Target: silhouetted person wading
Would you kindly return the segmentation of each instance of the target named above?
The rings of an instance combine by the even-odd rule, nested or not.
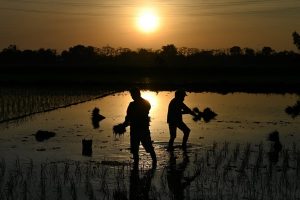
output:
[[[190,114],[194,116],[195,115],[193,111],[183,103],[185,96],[187,96],[185,91],[183,90],[177,90],[175,93],[175,98],[173,98],[169,104],[167,118],[167,123],[169,124],[170,138],[168,146],[168,150],[173,150],[173,144],[176,137],[176,131],[178,127],[183,133],[184,134],[182,144],[182,148],[186,150],[186,146],[190,131],[190,130],[187,126],[183,121],[182,116],[182,114]]]
[[[130,125],[130,140],[131,152],[133,155],[134,163],[135,167],[138,166],[139,158],[139,146],[141,142],[146,152],[150,153],[153,162],[153,166],[156,166],[157,161],[155,152],[152,144],[149,127],[150,119],[148,115],[151,107],[150,103],[146,100],[141,97],[140,89],[136,88],[132,88],[130,91],[131,96],[134,101],[130,102],[130,103],[127,109],[127,114],[123,123],[124,127]]]

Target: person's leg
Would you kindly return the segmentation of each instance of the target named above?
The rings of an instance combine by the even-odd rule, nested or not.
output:
[[[150,153],[150,155],[152,159],[153,167],[156,167],[157,159],[156,154],[154,150],[154,148],[152,144],[151,136],[150,135],[150,131],[146,131],[148,132],[141,138],[141,142],[146,152]]]
[[[156,154],[154,150],[154,149],[153,147],[151,151],[150,149],[150,153],[152,160],[152,168],[156,168],[157,163],[157,159]]]
[[[130,136],[130,140],[131,152],[133,156],[134,161],[134,165],[138,165],[139,161],[139,153],[138,155],[139,149],[140,140],[137,135],[138,134],[132,134],[131,132]]]
[[[176,137],[176,132],[177,126],[174,124],[169,124],[169,129],[170,137],[168,145],[168,150],[173,150],[173,147],[174,141]]]
[[[178,123],[178,127],[183,133],[184,134],[182,144],[182,148],[185,149],[187,145],[187,143],[189,136],[191,130],[190,130],[184,122],[183,122],[179,124]]]

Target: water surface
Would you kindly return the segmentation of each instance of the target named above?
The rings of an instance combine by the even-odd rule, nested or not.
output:
[[[130,160],[129,145],[129,126],[124,136],[118,137],[114,136],[112,130],[113,125],[123,122],[128,104],[132,100],[128,92],[122,92],[99,99],[37,115],[21,123],[11,122],[7,124],[1,124],[0,143],[0,155],[8,159],[18,157],[22,159],[47,160],[111,160],[126,161]],[[202,121],[198,122],[193,121],[191,115],[185,115],[184,120],[191,129],[189,141],[189,150],[191,151],[211,146],[213,142],[223,143],[226,141],[234,144],[239,143],[243,144],[247,143],[256,144],[263,143],[268,144],[267,137],[268,133],[277,130],[280,134],[280,139],[284,146],[290,146],[294,143],[298,143],[300,138],[298,134],[300,130],[300,118],[292,118],[283,111],[287,106],[295,104],[299,97],[294,94],[281,95],[277,94],[263,94],[231,93],[226,95],[215,93],[189,93],[184,102],[191,108],[196,107],[202,109],[209,107],[219,115],[208,123]],[[151,123],[150,130],[155,149],[157,153],[161,164],[165,163],[167,153],[165,149],[169,138],[168,127],[166,119],[168,104],[174,96],[174,92],[162,91],[164,92],[143,91],[142,96],[150,101],[152,107],[150,111]],[[94,107],[100,108],[100,113],[106,117],[100,124],[99,128],[94,129],[91,119],[91,112]],[[93,140],[93,153],[91,157],[81,156],[82,147],[81,142],[84,138]],[[39,130],[52,131],[56,133],[55,137],[43,142],[36,142],[34,135]],[[148,163],[149,157],[141,146],[141,159]],[[178,130],[175,145],[180,145],[182,138],[182,133]]]

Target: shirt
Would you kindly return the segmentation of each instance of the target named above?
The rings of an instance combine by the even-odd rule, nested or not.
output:
[[[192,112],[183,102],[178,100],[175,98],[173,99],[172,99],[169,105],[168,110],[167,119],[167,123],[176,124],[183,121],[182,116],[182,114],[190,113]]]
[[[148,115],[151,107],[150,103],[146,100],[142,98],[140,98],[136,100],[131,102],[130,103],[127,109],[127,114],[125,118],[125,123],[130,125],[132,129],[133,128],[148,128],[149,126],[149,117]]]

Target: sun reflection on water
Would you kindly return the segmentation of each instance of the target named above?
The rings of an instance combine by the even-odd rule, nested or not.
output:
[[[147,91],[143,91],[142,90],[141,95],[144,99],[148,100],[151,105],[151,109],[153,109],[157,107],[158,103],[157,93],[155,92]]]

